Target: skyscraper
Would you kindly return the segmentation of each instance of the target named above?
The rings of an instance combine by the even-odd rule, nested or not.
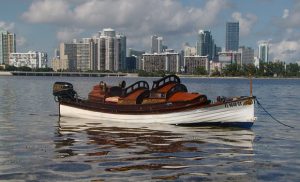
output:
[[[262,42],[264,43],[260,43],[259,46],[259,60],[263,62],[268,63],[269,61],[269,46],[268,42]]]
[[[119,42],[118,44],[120,61],[119,62],[119,70],[125,70],[126,68],[126,36],[122,35],[123,34],[118,34],[117,37],[117,41]]]
[[[214,58],[215,54],[215,47],[214,40],[212,38],[211,32],[209,31],[199,30],[198,34],[197,49],[197,55],[202,56],[208,56],[208,59],[211,60]]]
[[[151,37],[151,53],[162,53],[163,51],[163,42],[162,44],[163,40],[163,37],[159,37],[155,35],[154,35],[152,36]]]
[[[15,53],[16,51],[16,38],[15,34],[13,34],[9,32],[2,29],[0,29],[0,65],[3,64],[9,64],[9,54],[11,53]]]
[[[239,45],[239,22],[227,22],[226,25],[226,43],[225,47],[226,51],[238,51]]]

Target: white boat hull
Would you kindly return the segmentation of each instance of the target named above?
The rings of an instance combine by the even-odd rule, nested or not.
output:
[[[179,125],[228,125],[239,126],[243,127],[250,128],[255,120],[254,113],[254,102],[252,98],[250,104],[249,101],[251,100],[243,100],[215,106],[205,107],[199,108],[197,109],[178,112],[157,114],[117,114],[98,112],[83,109],[65,105],[60,104],[60,116],[65,117],[70,117],[90,119],[95,119],[101,121],[125,122],[128,123],[159,123]]]

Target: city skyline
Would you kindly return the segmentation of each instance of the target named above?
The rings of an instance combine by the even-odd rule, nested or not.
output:
[[[7,1],[0,8],[1,14],[0,23],[0,27],[16,34],[17,40],[17,52],[24,52],[31,50],[44,51],[48,53],[50,60],[53,55],[51,54],[60,42],[71,41],[75,38],[78,39],[92,36],[101,29],[110,27],[120,31],[127,37],[127,47],[142,50],[150,51],[151,42],[150,35],[156,35],[164,37],[164,44],[173,49],[180,50],[185,42],[195,45],[197,41],[197,33],[199,29],[210,30],[217,46],[225,47],[225,34],[226,22],[233,21],[239,21],[240,25],[240,46],[248,46],[254,48],[257,56],[259,42],[270,41],[270,57],[280,59],[287,62],[292,62],[299,61],[300,55],[298,51],[300,48],[300,31],[299,33],[300,22],[297,15],[300,9],[300,2],[295,1],[265,0],[261,1],[257,0],[244,2],[237,2],[232,0],[172,1],[158,1],[160,0],[148,1],[143,0],[137,1],[130,0],[122,1],[118,0],[114,1],[103,1],[87,0],[83,1],[61,0],[48,0],[26,1],[14,1],[14,2]],[[268,11],[265,10],[269,7]]]

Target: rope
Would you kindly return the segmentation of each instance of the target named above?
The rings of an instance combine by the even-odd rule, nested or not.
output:
[[[270,114],[260,103],[257,98],[256,99],[258,106],[259,106],[264,110],[262,111],[266,111],[264,112],[269,115],[272,119],[280,124],[290,128],[295,128],[295,127],[288,125],[280,121]]]

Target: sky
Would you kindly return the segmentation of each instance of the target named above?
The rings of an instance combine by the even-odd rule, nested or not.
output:
[[[239,21],[240,25],[240,46],[246,46],[254,48],[257,54],[259,42],[266,41],[270,42],[270,57],[273,59],[279,59],[286,62],[296,62],[300,60],[300,1],[296,0],[0,0],[0,28],[2,28],[16,34],[17,40],[17,52],[26,52],[30,50],[47,52],[50,59],[54,54],[54,49],[58,47],[60,42],[69,42],[75,39],[91,37],[95,35],[104,28],[112,28],[121,33],[125,34],[127,38],[127,48],[149,51],[151,45],[150,38],[152,34],[164,37],[164,44],[170,48],[179,51],[186,42],[195,47],[197,39],[197,34],[200,29],[205,30],[210,30],[217,46],[225,48],[225,28],[226,22],[233,21]]]

